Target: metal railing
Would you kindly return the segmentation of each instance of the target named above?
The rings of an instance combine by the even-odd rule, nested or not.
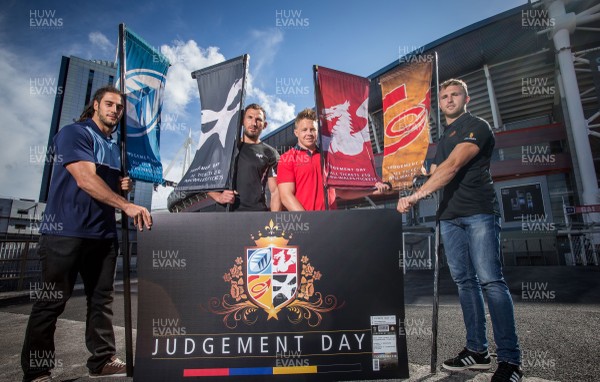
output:
[[[5,292],[17,292],[29,289],[32,284],[37,283],[41,281],[41,264],[39,255],[37,250],[39,237],[16,238],[0,238],[0,293]],[[131,271],[132,277],[135,277],[137,265],[137,243],[134,241],[130,241],[131,265]],[[117,280],[122,279],[122,258],[120,255],[117,262]]]
[[[600,229],[595,228],[593,229],[572,229],[559,231],[559,236],[566,240],[567,250],[564,254],[566,265],[575,266],[599,266],[600,249],[598,244],[600,236]]]
[[[30,238],[8,239],[0,239],[0,292],[15,291],[21,291],[28,288],[31,283],[39,281],[41,276],[41,265],[37,251],[38,237],[32,237]]]

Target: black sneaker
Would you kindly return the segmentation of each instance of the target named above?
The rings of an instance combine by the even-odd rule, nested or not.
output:
[[[494,374],[491,379],[491,382],[518,382],[522,380],[523,374],[521,370],[520,366],[511,364],[507,362],[499,362],[496,370]]]
[[[489,354],[487,350],[483,353],[473,352],[465,348],[463,351],[461,351],[457,357],[444,361],[442,365],[444,369],[455,371],[470,369],[482,370],[486,370],[491,368],[491,362]]]

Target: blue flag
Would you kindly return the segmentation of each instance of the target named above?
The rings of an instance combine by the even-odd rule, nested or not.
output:
[[[126,123],[127,127],[127,169],[132,179],[161,184],[163,183],[162,171],[159,148],[162,104],[167,72],[170,64],[167,58],[130,30],[125,30],[125,91],[127,107]],[[121,69],[121,63],[117,61],[117,74]]]

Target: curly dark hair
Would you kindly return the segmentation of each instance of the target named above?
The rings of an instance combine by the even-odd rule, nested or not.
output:
[[[77,122],[81,122],[93,117],[94,115],[94,102],[100,102],[106,93],[112,93],[117,94],[124,98],[123,94],[120,90],[115,87],[111,85],[107,85],[98,89],[94,94],[93,98],[90,102],[85,108],[77,121]]]

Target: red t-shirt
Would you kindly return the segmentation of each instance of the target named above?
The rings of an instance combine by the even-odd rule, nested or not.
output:
[[[281,155],[278,166],[277,180],[278,184],[287,183],[295,183],[295,196],[306,211],[320,211],[325,210],[325,206],[323,184],[323,177],[321,169],[321,153],[317,150],[311,152],[296,146],[285,153]],[[330,209],[335,209],[335,190],[331,187],[328,191]]]

